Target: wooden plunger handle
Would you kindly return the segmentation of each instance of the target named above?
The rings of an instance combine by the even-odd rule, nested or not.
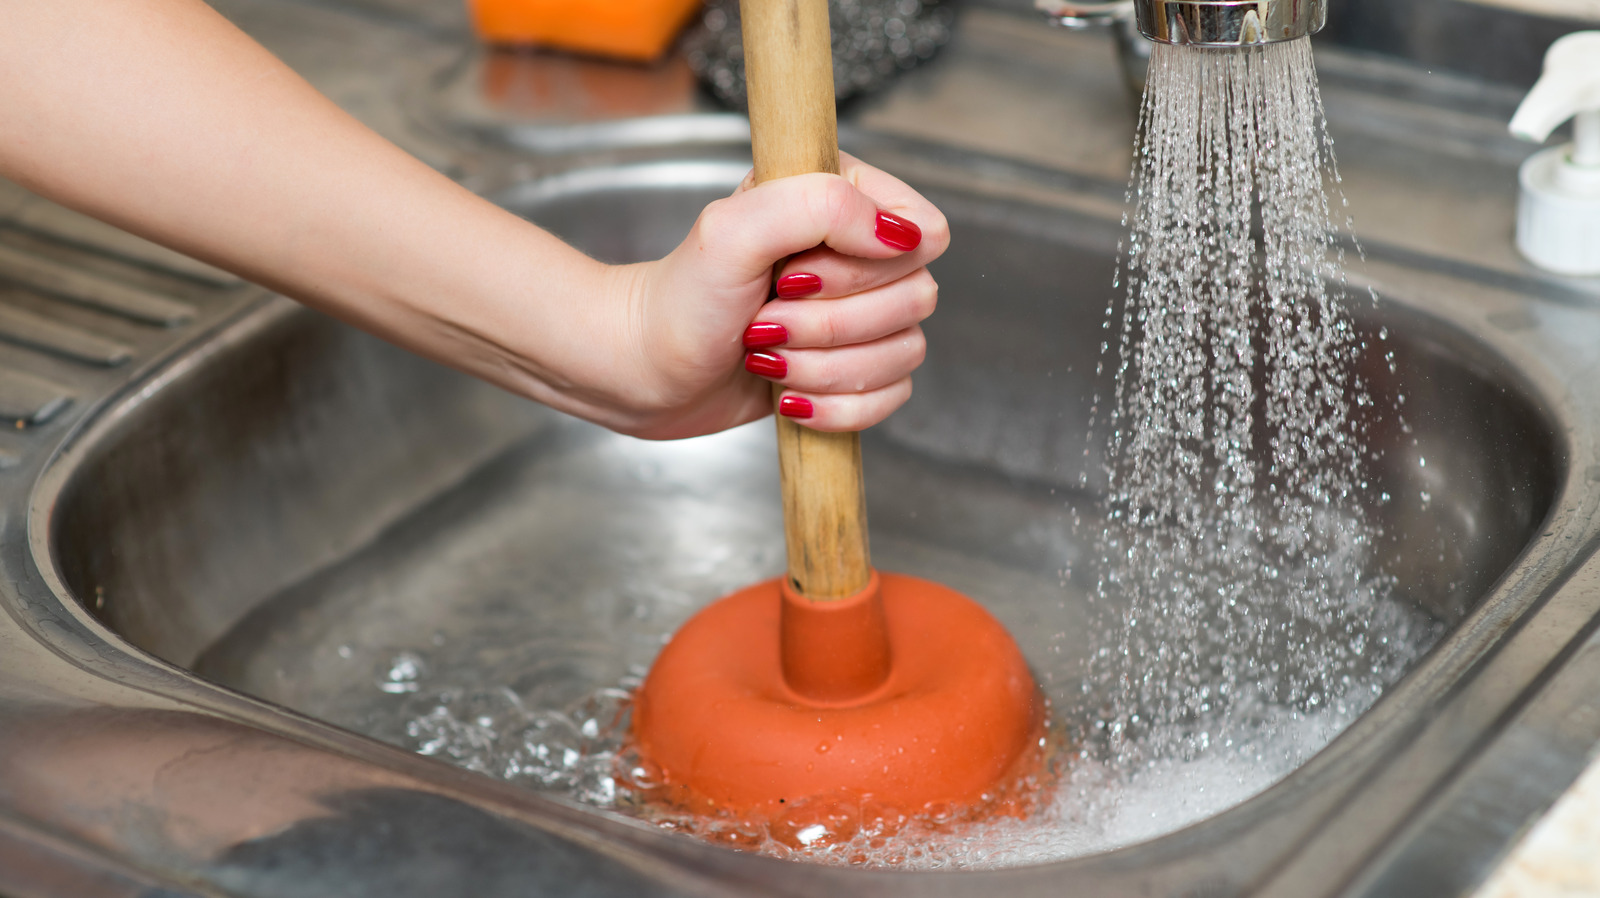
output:
[[[840,172],[827,0],[741,0],[741,13],[756,182],[813,172]],[[792,587],[804,597],[821,601],[843,598],[863,590],[871,578],[859,437],[857,433],[822,433],[776,415],[789,573]]]

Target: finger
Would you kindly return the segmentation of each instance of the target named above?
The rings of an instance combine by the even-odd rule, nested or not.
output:
[[[767,271],[773,261],[825,244],[846,255],[870,259],[890,259],[920,244],[920,227],[878,207],[874,201],[838,175],[810,174],[769,181],[710,204],[702,211],[690,240],[695,250],[741,277],[752,277]]]
[[[917,223],[922,232],[922,242],[918,249],[930,260],[942,254],[949,244],[948,221],[935,205],[898,178],[863,162],[848,154],[841,153],[841,166],[842,176],[885,209]]]
[[[857,393],[877,390],[910,375],[925,357],[926,343],[920,326],[912,326],[892,335],[869,342],[834,348],[794,349],[766,349],[747,353],[745,363],[746,370],[766,379],[808,394],[827,393]]]
[[[795,349],[844,346],[872,341],[897,333],[924,320],[933,313],[937,304],[938,286],[924,267],[891,283],[866,292],[835,299],[780,300],[766,304],[757,315],[757,321],[746,331],[744,345],[748,348],[762,349],[780,346]]]
[[[948,226],[942,213],[922,195],[897,178],[846,153],[840,152],[841,176],[859,190],[875,200],[882,208],[915,222],[923,232],[925,245],[931,252],[930,258],[936,258],[948,246]],[[751,168],[731,194],[737,195],[756,187],[755,171]]]
[[[822,247],[797,254],[785,262],[779,270],[776,284],[778,297],[784,299],[807,298],[829,299],[862,293],[899,280],[924,267],[933,257],[919,250],[889,259],[864,259],[843,255],[829,248]]]
[[[887,211],[916,224],[922,235],[915,250],[884,260],[852,257],[826,246],[816,247],[794,255],[780,268],[780,297],[813,296],[824,298],[850,295],[896,280],[938,258],[949,245],[949,232],[945,217],[931,202],[900,180],[844,153],[841,157],[843,177]],[[796,274],[791,290],[786,296],[782,279]]]
[[[909,376],[882,388],[864,393],[832,394],[817,394],[786,390],[779,396],[778,412],[804,426],[816,430],[830,432],[845,432],[863,430],[883,420],[907,401],[912,393],[912,384]]]

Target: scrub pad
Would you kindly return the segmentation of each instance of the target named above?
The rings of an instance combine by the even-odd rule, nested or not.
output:
[[[659,57],[700,4],[698,0],[500,0],[469,0],[474,27],[481,40],[496,45],[540,45],[646,63]]]

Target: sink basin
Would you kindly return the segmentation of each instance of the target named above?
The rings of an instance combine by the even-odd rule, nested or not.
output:
[[[1600,403],[1563,386],[1594,365],[1600,314],[1375,253],[1367,272],[1384,300],[1357,303],[1367,381],[1382,410],[1404,405],[1404,425],[1374,420],[1377,486],[1391,498],[1368,509],[1387,534],[1371,564],[1396,580],[1390,601],[1418,626],[1402,679],[1374,683],[1370,711],[1326,729],[1237,794],[1057,855],[1085,855],[982,872],[898,873],[803,865],[741,853],[415,755],[407,724],[445,689],[513,692],[561,708],[632,681],[674,628],[703,603],[783,568],[771,423],[673,444],[634,441],[508,396],[276,299],[247,303],[209,332],[195,334],[82,416],[38,474],[14,564],[31,563],[7,606],[22,625],[14,644],[47,647],[37,664],[55,702],[0,699],[0,847],[8,820],[42,821],[41,830],[128,876],[252,895],[302,894],[344,882],[349,894],[635,894],[1326,894],[1370,890],[1434,857],[1424,850],[1449,831],[1451,791],[1489,782],[1462,773],[1496,760],[1496,738],[1529,712],[1600,604],[1586,571],[1600,476],[1572,460],[1592,456]],[[1013,631],[1064,720],[1083,712],[1097,490],[1104,484],[1089,408],[1111,385],[1095,373],[1120,228],[1117,221],[1046,187],[1025,199],[982,180],[930,177],[921,186],[950,216],[954,244],[937,268],[942,298],[913,400],[863,439],[875,563],[942,581],[984,602]],[[507,186],[498,200],[608,262],[652,258],[672,248],[703,204],[732,190],[745,166],[707,159],[589,168]]]

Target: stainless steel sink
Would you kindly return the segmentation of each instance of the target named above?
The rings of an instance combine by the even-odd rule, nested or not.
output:
[[[5,657],[0,669],[0,840],[48,844],[85,869],[206,893],[274,895],[338,889],[349,894],[644,894],[1329,894],[1413,864],[1442,798],[1487,757],[1543,683],[1581,661],[1566,651],[1600,607],[1600,591],[1585,578],[1600,476],[1590,465],[1600,410],[1579,376],[1600,360],[1600,313],[1377,258],[1367,267],[1385,299],[1359,316],[1370,350],[1365,369],[1382,408],[1403,391],[1409,432],[1378,426],[1386,557],[1402,600],[1445,634],[1377,704],[1322,752],[1261,795],[1187,828],[1139,845],[1068,861],[992,872],[897,874],[798,865],[729,851],[472,774],[349,732],[377,695],[371,662],[395,647],[441,646],[437,661],[466,671],[516,651],[603,686],[649,660],[662,637],[698,605],[782,566],[772,443],[766,424],[684,443],[651,444],[620,437],[504,395],[278,300],[247,301],[212,333],[195,333],[59,433],[60,448],[11,494],[32,497],[8,518]],[[928,331],[933,348],[908,408],[864,438],[875,551],[880,566],[932,575],[989,603],[1014,632],[1060,705],[1070,705],[1085,650],[1083,594],[1061,572],[1091,562],[1072,512],[1092,508],[1098,465],[1085,431],[1101,332],[1119,225],[1073,207],[1073,192],[1043,183],[1032,202],[954,174],[923,186],[951,217],[955,243],[938,268],[944,300]],[[664,253],[705,203],[736,184],[744,166],[711,160],[580,169],[506,187],[499,199],[601,257],[619,261]]]
[[[615,685],[651,658],[663,635],[703,602],[783,567],[770,425],[669,445],[628,440],[515,399],[209,270],[98,228],[0,183],[0,249],[26,250],[31,270],[0,262],[0,412],[18,424],[0,440],[0,893],[26,895],[1050,895],[1293,896],[1463,894],[1480,882],[1517,833],[1571,781],[1600,743],[1600,400],[1600,284],[1552,279],[1519,266],[1488,211],[1508,206],[1515,161],[1475,118],[1389,70],[1333,56],[1323,81],[1353,201],[1383,208],[1352,280],[1383,298],[1357,315],[1369,346],[1363,369],[1383,409],[1405,396],[1405,425],[1377,418],[1382,568],[1397,578],[1396,601],[1437,635],[1398,681],[1324,748],[1260,794],[1148,841],[1068,860],[983,872],[899,873],[821,867],[738,853],[406,752],[375,665],[406,649],[460,682],[509,670],[561,684]],[[938,269],[943,295],[913,402],[864,438],[875,561],[944,581],[987,602],[1014,632],[1060,708],[1071,710],[1088,645],[1086,601],[1099,448],[1086,428],[1113,268],[1124,188],[1121,135],[1059,166],[1041,110],[1060,90],[1040,73],[1095,68],[992,12],[967,24],[942,61],[885,103],[860,105],[842,122],[847,148],[916,183],[949,213],[956,242]],[[703,143],[578,149],[534,161],[503,150],[528,142],[432,133],[429,148],[478,189],[602,258],[627,261],[665,252],[707,200],[727,192],[746,169],[742,147]],[[424,37],[367,18],[347,32],[374,59]],[[1114,70],[1105,68],[1105,96],[1079,92],[1075,115],[1125,116]],[[963,106],[962,78],[1012,91],[1018,107]],[[232,2],[267,34],[288,7]],[[981,126],[940,138],[926,112]],[[1030,139],[1012,147],[1003,126],[1026,119]],[[1412,122],[1442,151],[1418,151]]]

